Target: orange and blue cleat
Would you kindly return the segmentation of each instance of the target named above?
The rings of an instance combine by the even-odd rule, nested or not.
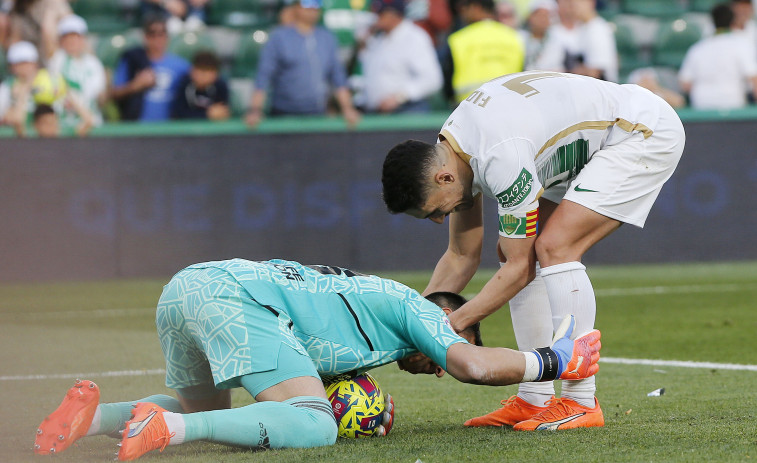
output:
[[[554,430],[558,430],[591,427],[600,427],[604,426],[604,420],[602,411],[596,398],[595,399],[595,408],[590,408],[582,406],[573,400],[565,398],[555,398],[547,402],[547,406],[545,410],[529,419],[516,424],[513,429],[521,431]]]
[[[496,427],[507,426],[512,426],[519,422],[527,420],[543,411],[547,407],[542,407],[531,404],[519,397],[515,395],[508,399],[501,401],[503,407],[485,415],[467,420],[463,425],[469,427],[481,427],[492,426]]]
[[[145,402],[139,402],[132,411],[132,419],[126,422],[121,442],[118,444],[120,448],[118,455],[119,461],[129,461],[134,460],[153,450],[163,450],[169,443],[174,434],[169,432],[163,414],[166,410],[153,403]]]
[[[43,420],[38,428],[34,446],[34,453],[42,455],[60,453],[66,449],[81,437],[85,436],[91,424],[98,405],[100,395],[98,386],[92,381],[77,379],[74,385],[69,389],[60,406]]]

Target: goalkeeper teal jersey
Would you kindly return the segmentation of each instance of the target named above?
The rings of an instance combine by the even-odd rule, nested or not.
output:
[[[359,274],[346,269],[331,266],[315,265],[307,266],[294,261],[276,260],[257,262],[240,259],[193,264],[190,269],[215,268],[224,270],[240,284],[254,301],[262,306],[285,314],[291,319],[295,336],[307,351],[320,375],[327,378],[347,373],[358,373],[392,362],[419,351],[429,356],[436,363],[446,370],[446,351],[452,344],[466,341],[455,333],[443,311],[416,291],[400,283],[376,276]]]

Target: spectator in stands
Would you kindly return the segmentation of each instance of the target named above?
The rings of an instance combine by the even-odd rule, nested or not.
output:
[[[597,13],[596,6],[596,0],[570,0],[573,8],[573,16],[578,23],[577,29],[579,50],[577,55],[568,56],[566,63],[566,70],[572,73],[585,75],[614,82],[618,82],[618,58],[614,32],[610,24]]]
[[[521,24],[516,7],[510,0],[501,0],[496,2],[495,6],[496,18],[497,21],[514,29],[519,29]]]
[[[734,20],[732,26],[732,30],[742,35],[753,48],[755,51],[755,56],[757,56],[757,24],[754,18],[754,8],[751,0],[732,0],[731,5],[734,15]]]
[[[144,46],[135,47],[124,52],[119,61],[114,74],[111,96],[118,103],[121,119],[126,120],[155,121],[164,121],[169,119],[174,96],[180,80],[190,70],[190,65],[186,60],[167,51],[169,41],[166,20],[160,17],[153,17],[146,20],[143,27],[144,35]]]
[[[447,48],[442,52],[442,63],[445,79],[445,94],[456,102],[461,102],[474,90],[483,83],[495,77],[505,74],[522,71],[524,62],[524,51],[523,44],[516,30],[495,20],[495,6],[493,0],[462,0],[459,4],[460,16],[467,25],[449,36]]]
[[[194,31],[205,27],[205,23],[207,18],[207,11],[210,0],[141,0],[140,11],[142,18],[158,16],[166,19],[167,29],[170,35],[174,35],[183,31]]]
[[[337,40],[331,32],[318,25],[321,5],[319,0],[301,0],[293,8],[294,23],[290,26],[280,26],[274,29],[261,52],[255,86],[246,120],[249,126],[256,127],[262,119],[268,93],[271,93],[270,112],[271,116],[286,115],[326,115],[332,90],[343,115],[349,126],[353,126],[359,121],[360,115],[353,105],[345,71],[339,59]]]
[[[372,28],[373,34],[365,41],[365,46],[359,55],[364,79],[364,107],[366,111],[382,113],[421,112],[430,110],[428,98],[441,89],[443,81],[441,69],[431,39],[425,31],[404,16],[405,9],[404,0],[375,0],[372,7],[378,16]]]
[[[98,58],[90,52],[87,41],[88,27],[84,19],[76,15],[68,15],[57,24],[58,47],[49,58],[47,67],[51,73],[61,75],[66,82],[69,94],[87,108],[93,118],[94,126],[100,126],[103,120],[100,106],[104,103],[107,82],[104,67]],[[77,112],[64,108],[64,112],[60,115],[64,127],[74,127],[80,123]]]
[[[548,31],[557,12],[557,3],[553,0],[534,0],[530,7],[530,12],[527,18],[525,28],[521,30],[521,37],[524,43],[525,53],[525,70],[536,69],[535,64],[539,59],[545,45]]]
[[[60,136],[60,128],[58,116],[52,106],[45,104],[40,104],[36,106],[33,115],[33,126],[38,136],[42,138],[54,138]]]
[[[730,109],[742,107],[747,104],[747,92],[757,93],[757,62],[751,46],[739,35],[731,31],[734,14],[729,4],[723,3],[714,7],[711,12],[716,32],[714,36],[702,39],[689,49],[682,64],[679,74],[681,87],[689,96],[691,106],[698,109]]]
[[[57,23],[65,16],[72,14],[71,8],[67,0],[15,0],[10,15],[10,36],[7,43],[14,43],[20,41],[27,41],[32,43],[37,49],[42,51],[42,56],[46,57],[51,54],[50,49],[54,47],[57,40]]]
[[[10,22],[10,13],[13,7],[13,0],[0,0],[0,46],[4,50],[6,50],[9,44]]]
[[[686,105],[685,97],[677,91],[678,83],[674,82],[672,84],[664,82],[664,77],[673,77],[666,80],[676,81],[675,70],[664,68],[645,67],[636,69],[630,73],[627,79],[627,83],[639,85],[651,91],[661,97],[673,108],[679,108]],[[668,72],[663,75],[664,70]]]
[[[453,17],[447,0],[408,0],[406,7],[406,17],[425,30],[430,36],[435,47],[445,39],[452,26]]]
[[[579,54],[579,46],[578,25],[574,15],[572,4],[572,0],[557,0],[557,11],[559,21],[551,25],[547,32],[547,37],[540,54],[532,65],[532,69],[566,72],[566,58],[569,56],[574,56]]]
[[[182,78],[177,88],[172,111],[172,117],[176,119],[194,119],[225,120],[230,117],[228,84],[219,74],[221,64],[219,58],[211,51],[200,51],[194,56],[190,72]]]
[[[21,41],[10,45],[7,56],[7,61],[10,65],[11,77],[3,81],[0,85],[0,120],[5,124],[12,126],[18,136],[25,136],[27,122],[32,119],[37,104],[46,104],[52,106],[58,113],[62,112],[64,106],[68,106],[78,114],[80,123],[76,128],[76,133],[81,136],[86,135],[92,127],[92,115],[78,101],[67,94],[66,83],[60,75],[54,75],[39,66],[39,55],[35,46],[29,42]]]

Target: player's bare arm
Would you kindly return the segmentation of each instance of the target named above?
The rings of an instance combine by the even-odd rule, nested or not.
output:
[[[488,348],[466,343],[454,343],[447,351],[447,371],[460,382],[499,386],[532,381],[550,381],[556,378],[569,379],[577,379],[589,377],[598,372],[601,343],[601,333],[597,330],[593,330],[571,341],[570,337],[575,326],[575,319],[568,315],[557,330],[551,346],[523,352],[505,348]],[[440,378],[445,372],[429,358],[420,353],[399,362],[400,368],[414,374],[435,374]]]
[[[536,257],[534,249],[535,237],[516,239],[500,237],[498,243],[499,249],[506,261],[475,297],[449,316],[453,328],[458,332],[479,321],[498,310],[522,289],[535,278],[535,267]]]
[[[473,207],[467,210],[458,211],[449,214],[449,241],[448,248],[437,264],[428,285],[423,294],[426,295],[436,291],[446,291],[461,292],[475,273],[480,263],[483,240],[483,218],[482,195],[478,195],[474,199]]]

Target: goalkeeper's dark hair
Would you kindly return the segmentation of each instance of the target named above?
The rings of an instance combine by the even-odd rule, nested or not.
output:
[[[405,212],[410,209],[420,209],[427,197],[427,176],[437,156],[436,150],[434,145],[415,140],[408,140],[393,147],[388,153],[383,164],[382,176],[383,192],[383,199],[389,211],[394,214]]]
[[[467,302],[466,298],[456,293],[440,291],[427,295],[426,298],[440,307],[445,307],[454,311],[458,309]],[[478,346],[483,346],[480,330],[480,322],[476,322],[465,330],[472,330],[474,337],[474,344]]]

